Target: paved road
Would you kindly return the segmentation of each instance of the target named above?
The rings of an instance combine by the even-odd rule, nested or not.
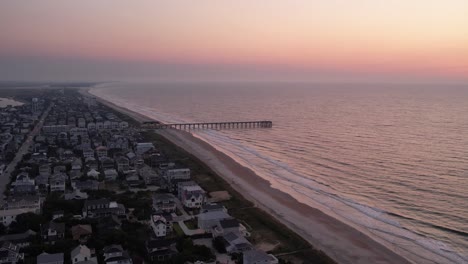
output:
[[[22,159],[23,155],[29,152],[29,147],[33,144],[33,140],[36,135],[40,133],[42,127],[45,119],[49,113],[53,105],[53,102],[43,113],[37,124],[29,134],[24,142],[17,152],[13,160],[7,167],[2,175],[0,175],[0,189],[2,197],[7,185],[10,181],[11,173]]]

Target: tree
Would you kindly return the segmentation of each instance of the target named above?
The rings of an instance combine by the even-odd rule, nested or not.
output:
[[[40,226],[46,222],[44,217],[43,216],[32,213],[25,213],[17,216],[15,221],[10,224],[9,229],[10,233],[21,233],[26,231],[30,229],[36,232],[40,232]]]
[[[175,259],[175,264],[180,262],[184,263],[187,261],[193,262],[198,261],[208,261],[213,259],[214,255],[208,247],[201,245],[195,245],[192,240],[193,239],[188,238],[184,238],[177,241],[176,247],[180,254]]]
[[[0,222],[0,235],[4,235],[6,232],[6,227],[2,224]]]
[[[213,245],[216,250],[220,253],[226,253],[226,250],[224,240],[222,237],[219,236],[213,239]]]

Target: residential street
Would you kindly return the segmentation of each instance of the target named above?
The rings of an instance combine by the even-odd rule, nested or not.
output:
[[[6,186],[10,180],[11,173],[15,168],[22,158],[24,154],[28,153],[29,147],[33,144],[33,140],[36,135],[40,132],[43,125],[44,121],[53,105],[54,104],[50,104],[48,108],[44,112],[36,125],[33,129],[28,135],[26,139],[22,145],[18,150],[13,160],[6,168],[4,172],[0,177],[0,189],[2,196],[5,191]]]

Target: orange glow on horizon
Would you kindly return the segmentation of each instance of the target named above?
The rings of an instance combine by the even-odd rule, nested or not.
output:
[[[20,3],[8,0],[0,5],[0,31],[3,37],[0,46],[0,54],[31,54],[36,56],[97,58],[127,61],[216,64],[280,65],[298,69],[317,68],[369,72],[408,72],[468,77],[468,1],[455,0],[439,1],[418,0],[410,1],[396,0],[391,3],[367,0],[351,3],[347,1],[253,1],[195,1],[167,2],[141,1],[137,3],[117,0],[107,4],[90,1],[68,2],[46,0],[39,3]]]

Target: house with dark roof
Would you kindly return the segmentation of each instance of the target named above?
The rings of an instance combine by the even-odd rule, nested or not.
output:
[[[18,195],[29,194],[35,194],[36,190],[35,181],[29,177],[28,173],[26,172],[21,172],[16,178],[16,180],[11,184],[12,188],[14,194]]]
[[[96,218],[105,216],[114,215],[121,217],[124,217],[126,214],[125,207],[121,204],[109,200],[105,198],[101,199],[93,200],[86,200],[84,204],[82,212],[84,217]]]
[[[74,190],[83,191],[94,190],[98,190],[99,186],[99,182],[95,180],[87,180],[83,181],[77,180],[73,180],[72,182],[71,180],[71,185]]]
[[[171,213],[176,211],[176,204],[175,199],[176,199],[174,195],[169,193],[157,193],[152,196],[153,206],[153,210],[157,213]]]
[[[81,243],[86,243],[88,239],[92,236],[93,232],[92,227],[91,225],[76,225],[71,228],[72,239]]]
[[[24,254],[20,252],[20,247],[12,243],[8,242],[3,242],[0,248],[0,263],[3,264],[3,263],[7,264],[15,264],[23,260],[24,258]]]
[[[128,255],[127,251],[123,250],[122,246],[120,245],[112,245],[104,247],[103,252],[104,259],[104,263],[109,264],[131,264],[133,263],[132,259]]]
[[[117,216],[113,215],[108,215],[110,216],[105,216],[98,219],[98,223],[97,226],[98,230],[103,231],[110,231],[117,230],[121,229],[122,222]]]
[[[130,168],[129,161],[126,157],[122,156],[115,158],[117,166],[117,170],[120,172],[124,172],[129,170]]]
[[[55,173],[51,176],[49,180],[50,190],[52,192],[65,192],[66,188],[66,184],[67,176],[65,173],[61,172],[59,173]]]
[[[207,211],[209,212],[200,213],[198,216],[198,227],[205,230],[207,232],[211,232],[213,228],[214,228],[218,225],[220,221],[227,219],[231,219],[232,217],[227,213],[223,211]]]
[[[89,158],[85,158],[85,164],[89,169],[93,169],[97,170],[99,167],[99,165],[96,159],[92,157],[87,157]]]
[[[238,234],[230,232],[222,236],[224,242],[227,253],[238,253],[254,249],[252,245],[245,237],[240,234]]]
[[[41,253],[43,254],[38,255],[36,259],[37,264],[63,264],[64,262],[64,255],[63,253],[49,254],[45,252]]]
[[[46,224],[41,227],[41,236],[43,240],[47,243],[53,244],[57,241],[63,239],[65,236],[65,223],[58,223],[51,221],[50,222]]]
[[[103,157],[99,159],[101,163],[101,166],[102,170],[111,169],[113,169],[115,167],[115,163],[113,159],[108,157]]]
[[[227,209],[221,204],[215,203],[205,203],[201,208],[200,212],[203,213],[215,211],[223,211],[227,213]]]
[[[212,233],[214,237],[219,236],[223,236],[224,234],[231,233],[240,234],[240,235],[249,237],[251,235],[250,234],[245,227],[246,226],[241,225],[237,219],[231,218],[233,219],[226,219],[220,220],[218,224],[213,228]]]
[[[147,253],[149,258],[153,263],[156,262],[160,262],[170,260],[177,252],[175,248],[175,244],[174,241],[166,239],[159,239],[157,240],[150,240],[146,241],[145,245]]]

